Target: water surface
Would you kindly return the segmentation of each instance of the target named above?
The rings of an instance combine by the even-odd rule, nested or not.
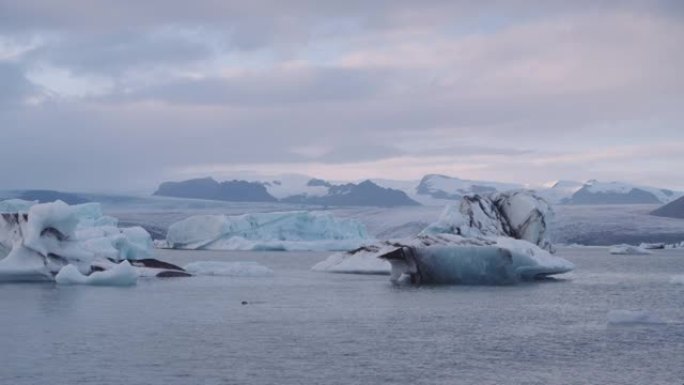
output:
[[[308,271],[309,267],[326,256],[319,253],[267,253],[159,251],[160,258],[181,264],[196,260],[257,261],[275,270],[274,278],[195,277],[187,279],[148,279],[131,288],[58,287],[53,284],[0,284],[0,384],[26,385],[49,384],[538,384],[684,384],[684,286],[673,283],[670,277],[684,274],[684,251],[664,251],[651,256],[609,256],[605,249],[564,249],[560,254],[577,264],[577,270],[558,281],[498,287],[465,286],[405,288],[392,287],[385,276],[335,275]],[[607,312],[618,309],[654,311],[668,322],[664,325],[607,326]]]

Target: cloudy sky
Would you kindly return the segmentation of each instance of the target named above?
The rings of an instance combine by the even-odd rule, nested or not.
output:
[[[432,172],[468,178],[537,184],[557,179],[583,180],[597,178],[684,189],[684,1],[459,1],[349,0],[341,1],[101,0],[0,0],[0,179],[2,188],[47,188],[100,191],[152,190],[159,181],[211,175],[221,179],[246,173],[274,174],[299,173],[342,181],[370,177],[415,179]]]

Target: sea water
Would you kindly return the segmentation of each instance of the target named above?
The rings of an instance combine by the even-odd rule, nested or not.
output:
[[[274,270],[273,277],[210,277],[141,279],[137,286],[125,288],[78,286],[63,287],[52,284],[0,284],[0,385],[66,384],[510,384],[684,384],[684,285],[676,278],[684,275],[684,250],[660,251],[648,256],[611,256],[605,248],[562,248],[560,254],[577,265],[576,271],[553,280],[509,286],[393,287],[386,276],[341,275],[311,272],[309,267],[327,256],[323,253],[176,251],[157,250],[158,258],[181,264],[196,261],[255,261]],[[609,323],[609,313],[617,311],[651,312],[664,323]]]

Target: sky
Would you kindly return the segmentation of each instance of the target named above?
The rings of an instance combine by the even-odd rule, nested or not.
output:
[[[293,0],[289,1],[71,0],[0,0],[0,189],[47,188],[77,191],[151,191],[159,182],[211,175],[220,180],[238,176],[295,173],[335,180],[377,178],[412,180],[434,172],[463,178],[537,185],[555,180],[615,180],[684,190],[684,2],[677,0],[625,1],[521,1]]]

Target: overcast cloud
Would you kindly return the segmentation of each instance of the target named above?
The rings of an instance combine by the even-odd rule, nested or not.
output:
[[[0,154],[0,180],[3,188],[49,188],[102,191],[151,190],[160,181],[210,175],[221,179],[247,172],[269,174],[298,172],[335,180],[371,177],[417,179],[430,172],[469,178],[538,184],[557,179],[614,179],[684,190],[684,4],[680,1],[343,1],[116,1],[75,0],[71,1],[0,0],[0,130],[4,149]]]

